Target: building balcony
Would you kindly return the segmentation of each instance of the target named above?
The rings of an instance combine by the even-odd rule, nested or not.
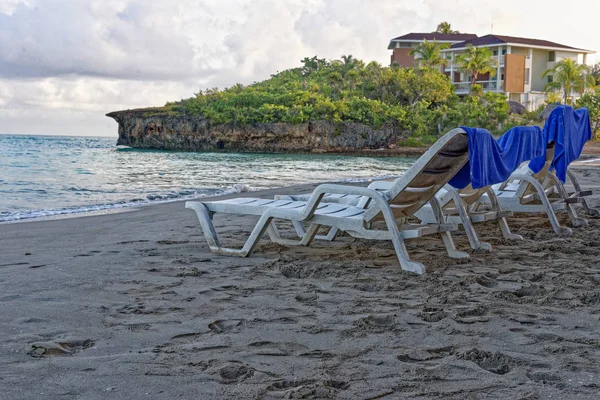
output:
[[[476,84],[480,85],[484,91],[490,91],[499,92],[503,90],[503,81],[493,80],[486,81],[476,81]],[[470,91],[470,82],[455,82],[454,85],[456,94],[468,94]]]
[[[446,66],[445,64],[446,70],[447,70],[451,68],[457,70],[461,69],[460,68],[460,64],[457,62],[456,58],[453,62],[452,59],[447,58],[446,61]],[[500,63],[496,66],[500,67],[504,67],[505,65],[505,61],[506,55],[501,55],[499,60],[497,54],[496,56],[492,56],[491,59],[493,63]]]

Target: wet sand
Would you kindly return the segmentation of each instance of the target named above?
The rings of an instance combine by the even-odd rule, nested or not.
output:
[[[262,241],[252,258],[234,258],[214,255],[208,250],[194,213],[177,202],[116,214],[38,222],[0,225],[0,399],[48,399],[299,398],[386,399],[406,398],[501,399],[596,399],[600,392],[600,219],[588,217],[589,227],[575,228],[573,237],[556,236],[544,216],[518,216],[508,221],[513,231],[524,236],[524,242],[512,243],[503,239],[496,223],[475,225],[481,239],[494,245],[491,253],[470,251],[464,233],[455,233],[457,247],[472,254],[466,263],[449,259],[438,236],[408,241],[410,257],[427,265],[427,275],[418,276],[400,270],[390,243],[341,238],[333,243],[316,242],[311,248],[290,248]],[[256,219],[229,216],[215,219],[219,231],[230,245],[241,245]],[[575,168],[585,187],[595,189],[591,205],[600,206],[600,169],[588,166]],[[261,196],[311,190],[307,187],[261,192]],[[568,225],[566,216],[560,215],[561,223]]]

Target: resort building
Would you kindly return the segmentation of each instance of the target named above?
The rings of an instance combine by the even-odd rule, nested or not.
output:
[[[519,102],[532,111],[544,103],[546,95],[543,90],[544,86],[552,80],[552,76],[542,77],[543,72],[554,67],[557,62],[563,59],[570,58],[581,64],[586,64],[588,55],[596,52],[564,45],[544,40],[523,38],[491,34],[479,37],[473,34],[410,33],[391,40],[388,49],[394,50],[391,56],[391,64],[396,63],[403,67],[411,67],[415,65],[415,57],[410,55],[411,51],[425,40],[441,43],[448,43],[449,48],[442,50],[442,55],[446,60],[446,64],[441,67],[442,72],[449,76],[454,85],[458,95],[464,95],[469,93],[470,84],[468,74],[461,70],[455,57],[465,51],[468,45],[476,47],[488,47],[496,60],[497,70],[495,76],[479,75],[477,82],[486,91],[505,92],[510,100]],[[573,93],[575,98],[580,95]]]

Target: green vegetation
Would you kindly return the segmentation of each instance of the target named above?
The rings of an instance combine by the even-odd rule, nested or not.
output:
[[[456,95],[449,79],[435,68],[416,69],[412,68],[384,67],[375,62],[367,63],[348,55],[339,60],[330,61],[313,57],[302,60],[300,67],[283,71],[273,75],[270,79],[247,86],[238,84],[224,90],[212,89],[201,91],[191,98],[168,104],[162,108],[147,111],[153,115],[192,115],[206,117],[211,124],[231,124],[284,123],[297,124],[321,120],[334,123],[353,122],[365,124],[376,128],[384,126],[393,127],[405,133],[406,139],[398,145],[411,146],[428,145],[450,129],[463,125],[485,128],[498,135],[515,125],[524,125],[535,121],[535,113],[518,116],[509,115],[509,108],[504,94],[483,91],[474,84],[470,95],[460,98]],[[600,106],[593,111],[589,104],[600,104],[600,97],[598,93],[583,97],[581,104],[590,107],[590,112],[600,117]],[[473,67],[473,71],[481,69]]]
[[[591,87],[595,86],[596,82],[592,73],[590,73],[588,65],[578,64],[573,59],[564,59],[557,62],[553,68],[544,71],[541,77],[552,77],[552,80],[544,86],[544,90],[548,92],[562,92],[564,104],[569,104],[571,101],[571,97],[574,91],[578,93],[583,93],[587,85]]]
[[[447,62],[442,56],[440,51],[449,47],[448,43],[437,43],[436,41],[428,42],[427,40],[423,40],[418,46],[411,50],[410,55],[415,56],[415,61],[420,68],[438,68]]]
[[[451,25],[451,24],[445,21],[438,24],[438,25],[435,32],[432,33],[451,34],[456,34],[461,33],[457,30],[452,30]]]
[[[597,139],[600,129],[600,89],[597,88],[594,92],[587,92],[578,99],[576,104],[578,108],[580,107],[584,107],[588,108],[591,124],[592,131]]]
[[[492,58],[492,52],[489,48],[481,47],[473,47],[470,43],[464,53],[457,55],[458,67],[470,75],[470,84],[472,90],[479,74],[489,73],[492,77],[496,75],[497,68],[497,64],[496,60]]]
[[[247,86],[238,84],[224,90],[212,89],[199,92],[194,97],[166,105],[165,111],[205,116],[214,124],[243,124],[280,122],[295,124],[318,120],[330,121],[334,123],[357,122],[375,127],[392,126],[406,133],[408,137],[417,138],[430,137],[419,141],[426,144],[448,130],[460,125],[472,125],[486,128],[493,132],[505,131],[507,124],[515,124],[509,120],[507,103],[504,95],[493,93],[470,96],[462,100],[455,95],[453,87],[448,78],[437,70],[432,68],[419,69],[382,66],[376,62],[366,63],[351,56],[343,56],[341,60],[329,61],[315,57],[303,59],[300,67],[283,71],[273,75],[270,79]]]

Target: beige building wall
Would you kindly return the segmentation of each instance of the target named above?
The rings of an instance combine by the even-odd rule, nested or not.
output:
[[[531,82],[531,91],[543,91],[543,87],[547,82],[546,78],[542,78],[543,72],[547,69],[548,59],[548,51],[540,49],[532,49],[532,59]]]

